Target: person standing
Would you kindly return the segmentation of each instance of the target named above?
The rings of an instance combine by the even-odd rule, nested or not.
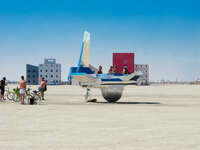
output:
[[[124,66],[123,70],[123,74],[130,74],[128,70],[127,66]]]
[[[102,70],[102,66],[100,64],[97,74],[102,74],[103,73]]]
[[[47,83],[44,78],[43,76],[41,79],[41,83],[39,89],[39,90],[41,93],[42,100],[44,100],[44,93],[47,89]]]
[[[113,73],[116,74],[118,74],[118,72],[119,74],[118,69],[116,64],[113,69]]]
[[[25,96],[26,92],[26,88],[27,84],[24,78],[24,76],[21,76],[20,85],[19,93],[20,95],[20,100],[21,104],[25,104],[24,101]]]
[[[0,100],[4,99],[5,88],[6,84],[6,77],[2,77],[4,78],[0,81],[0,93],[1,91],[0,96]]]
[[[109,74],[113,74],[113,66],[110,66],[110,68],[108,72]]]

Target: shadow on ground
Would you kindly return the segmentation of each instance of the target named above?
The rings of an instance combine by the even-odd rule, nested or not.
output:
[[[117,102],[113,103],[105,102],[89,102],[91,103],[104,104],[162,104],[159,102]]]

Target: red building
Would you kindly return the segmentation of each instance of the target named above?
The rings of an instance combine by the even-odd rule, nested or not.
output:
[[[129,73],[133,73],[134,71],[134,63],[135,65],[134,60],[134,53],[113,53],[113,66],[117,65],[117,66],[119,73],[123,73],[123,69],[125,65],[126,67],[127,65]]]

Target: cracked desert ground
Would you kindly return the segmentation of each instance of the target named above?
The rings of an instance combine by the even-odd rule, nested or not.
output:
[[[127,86],[124,91],[123,96],[118,103],[112,104],[107,103],[102,97],[99,89],[92,90],[92,96],[99,101],[96,103],[86,103],[84,99],[85,89],[77,86],[68,86],[49,86],[46,95],[46,101],[40,105],[22,105],[8,101],[0,102],[0,150],[200,150],[200,85],[162,85],[140,86]],[[16,85],[11,85],[10,88],[16,87]]]

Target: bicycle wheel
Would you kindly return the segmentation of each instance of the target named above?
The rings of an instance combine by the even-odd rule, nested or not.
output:
[[[3,94],[5,95],[1,98],[4,100],[8,99],[7,98],[7,95]]]
[[[16,102],[20,102],[20,96],[16,94],[15,93],[14,101]]]
[[[8,95],[7,91],[5,91],[3,97],[2,96],[3,100],[6,100],[7,99],[7,95]]]
[[[7,97],[9,100],[14,100],[15,99],[15,95],[14,92],[8,92]]]
[[[24,100],[26,100],[27,104],[30,104],[30,100],[33,96],[29,93],[25,95]]]
[[[34,96],[36,103],[40,105],[41,101],[41,99],[40,95],[36,94]]]

